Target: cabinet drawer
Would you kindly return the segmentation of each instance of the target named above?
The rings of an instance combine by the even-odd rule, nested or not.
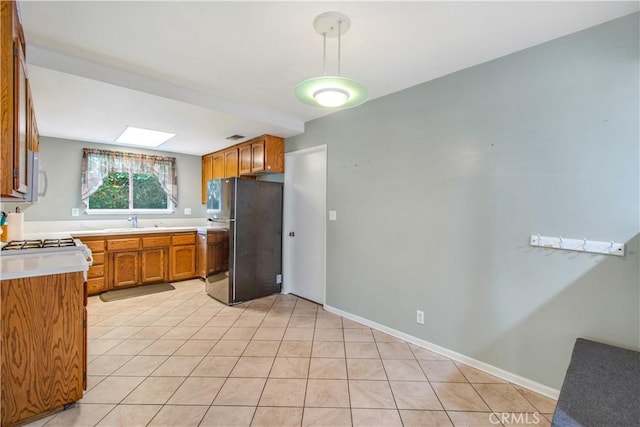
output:
[[[104,252],[100,252],[98,253],[94,252],[92,253],[93,261],[93,266],[105,264],[104,263],[105,256]]]
[[[84,241],[81,239],[82,242],[87,245],[87,246],[92,252],[104,252],[105,248],[105,244],[104,240],[92,240]]]
[[[191,233],[189,234],[181,234],[173,235],[172,240],[172,244],[175,245],[184,245],[195,244],[195,233]]]
[[[171,240],[170,236],[156,236],[152,237],[142,237],[142,247],[145,248],[162,247],[166,247],[170,246]]]
[[[104,275],[104,265],[94,265],[89,268],[88,273],[88,278],[92,278],[103,277]]]
[[[139,249],[140,247],[140,238],[126,238],[124,239],[116,239],[107,241],[107,249],[110,251],[120,250]]]
[[[89,278],[87,281],[87,290],[88,294],[93,294],[101,292],[106,289],[105,288],[105,281],[104,277],[101,277],[97,278]]]

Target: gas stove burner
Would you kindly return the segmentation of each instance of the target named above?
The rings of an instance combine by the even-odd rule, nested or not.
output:
[[[76,242],[71,238],[65,238],[61,239],[56,239],[34,240],[14,240],[7,243],[1,250],[23,250],[45,248],[52,248],[65,247],[76,246]]]
[[[22,244],[16,245],[18,244],[8,244],[2,248],[3,251],[16,250],[21,250],[23,245]]]

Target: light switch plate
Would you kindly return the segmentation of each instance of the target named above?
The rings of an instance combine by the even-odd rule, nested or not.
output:
[[[329,220],[335,221],[337,218],[337,211],[333,210],[330,210],[329,213]]]
[[[72,208],[71,211],[71,215],[74,217],[78,217],[80,215],[79,208]]]
[[[184,208],[184,214],[187,215],[191,215],[192,211],[191,212],[191,208]]]

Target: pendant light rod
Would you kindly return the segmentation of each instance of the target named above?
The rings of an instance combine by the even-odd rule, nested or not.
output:
[[[342,21],[340,19],[338,22],[338,71],[337,75],[340,76],[341,74],[341,25]]]
[[[322,33],[323,37],[323,76],[325,76],[327,75],[326,70],[326,33]]]

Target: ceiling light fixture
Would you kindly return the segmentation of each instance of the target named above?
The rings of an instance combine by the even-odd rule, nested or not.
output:
[[[116,143],[141,146],[146,147],[157,147],[165,142],[175,136],[176,134],[128,126],[116,140]]]
[[[323,36],[323,77],[312,78],[297,85],[295,89],[295,94],[298,100],[306,104],[318,107],[331,109],[336,108],[351,108],[362,104],[368,99],[369,93],[367,88],[358,81],[340,76],[340,69],[341,37],[350,27],[350,19],[344,14],[337,12],[326,12],[314,18],[314,29]],[[326,37],[338,37],[338,76],[326,76]]]

